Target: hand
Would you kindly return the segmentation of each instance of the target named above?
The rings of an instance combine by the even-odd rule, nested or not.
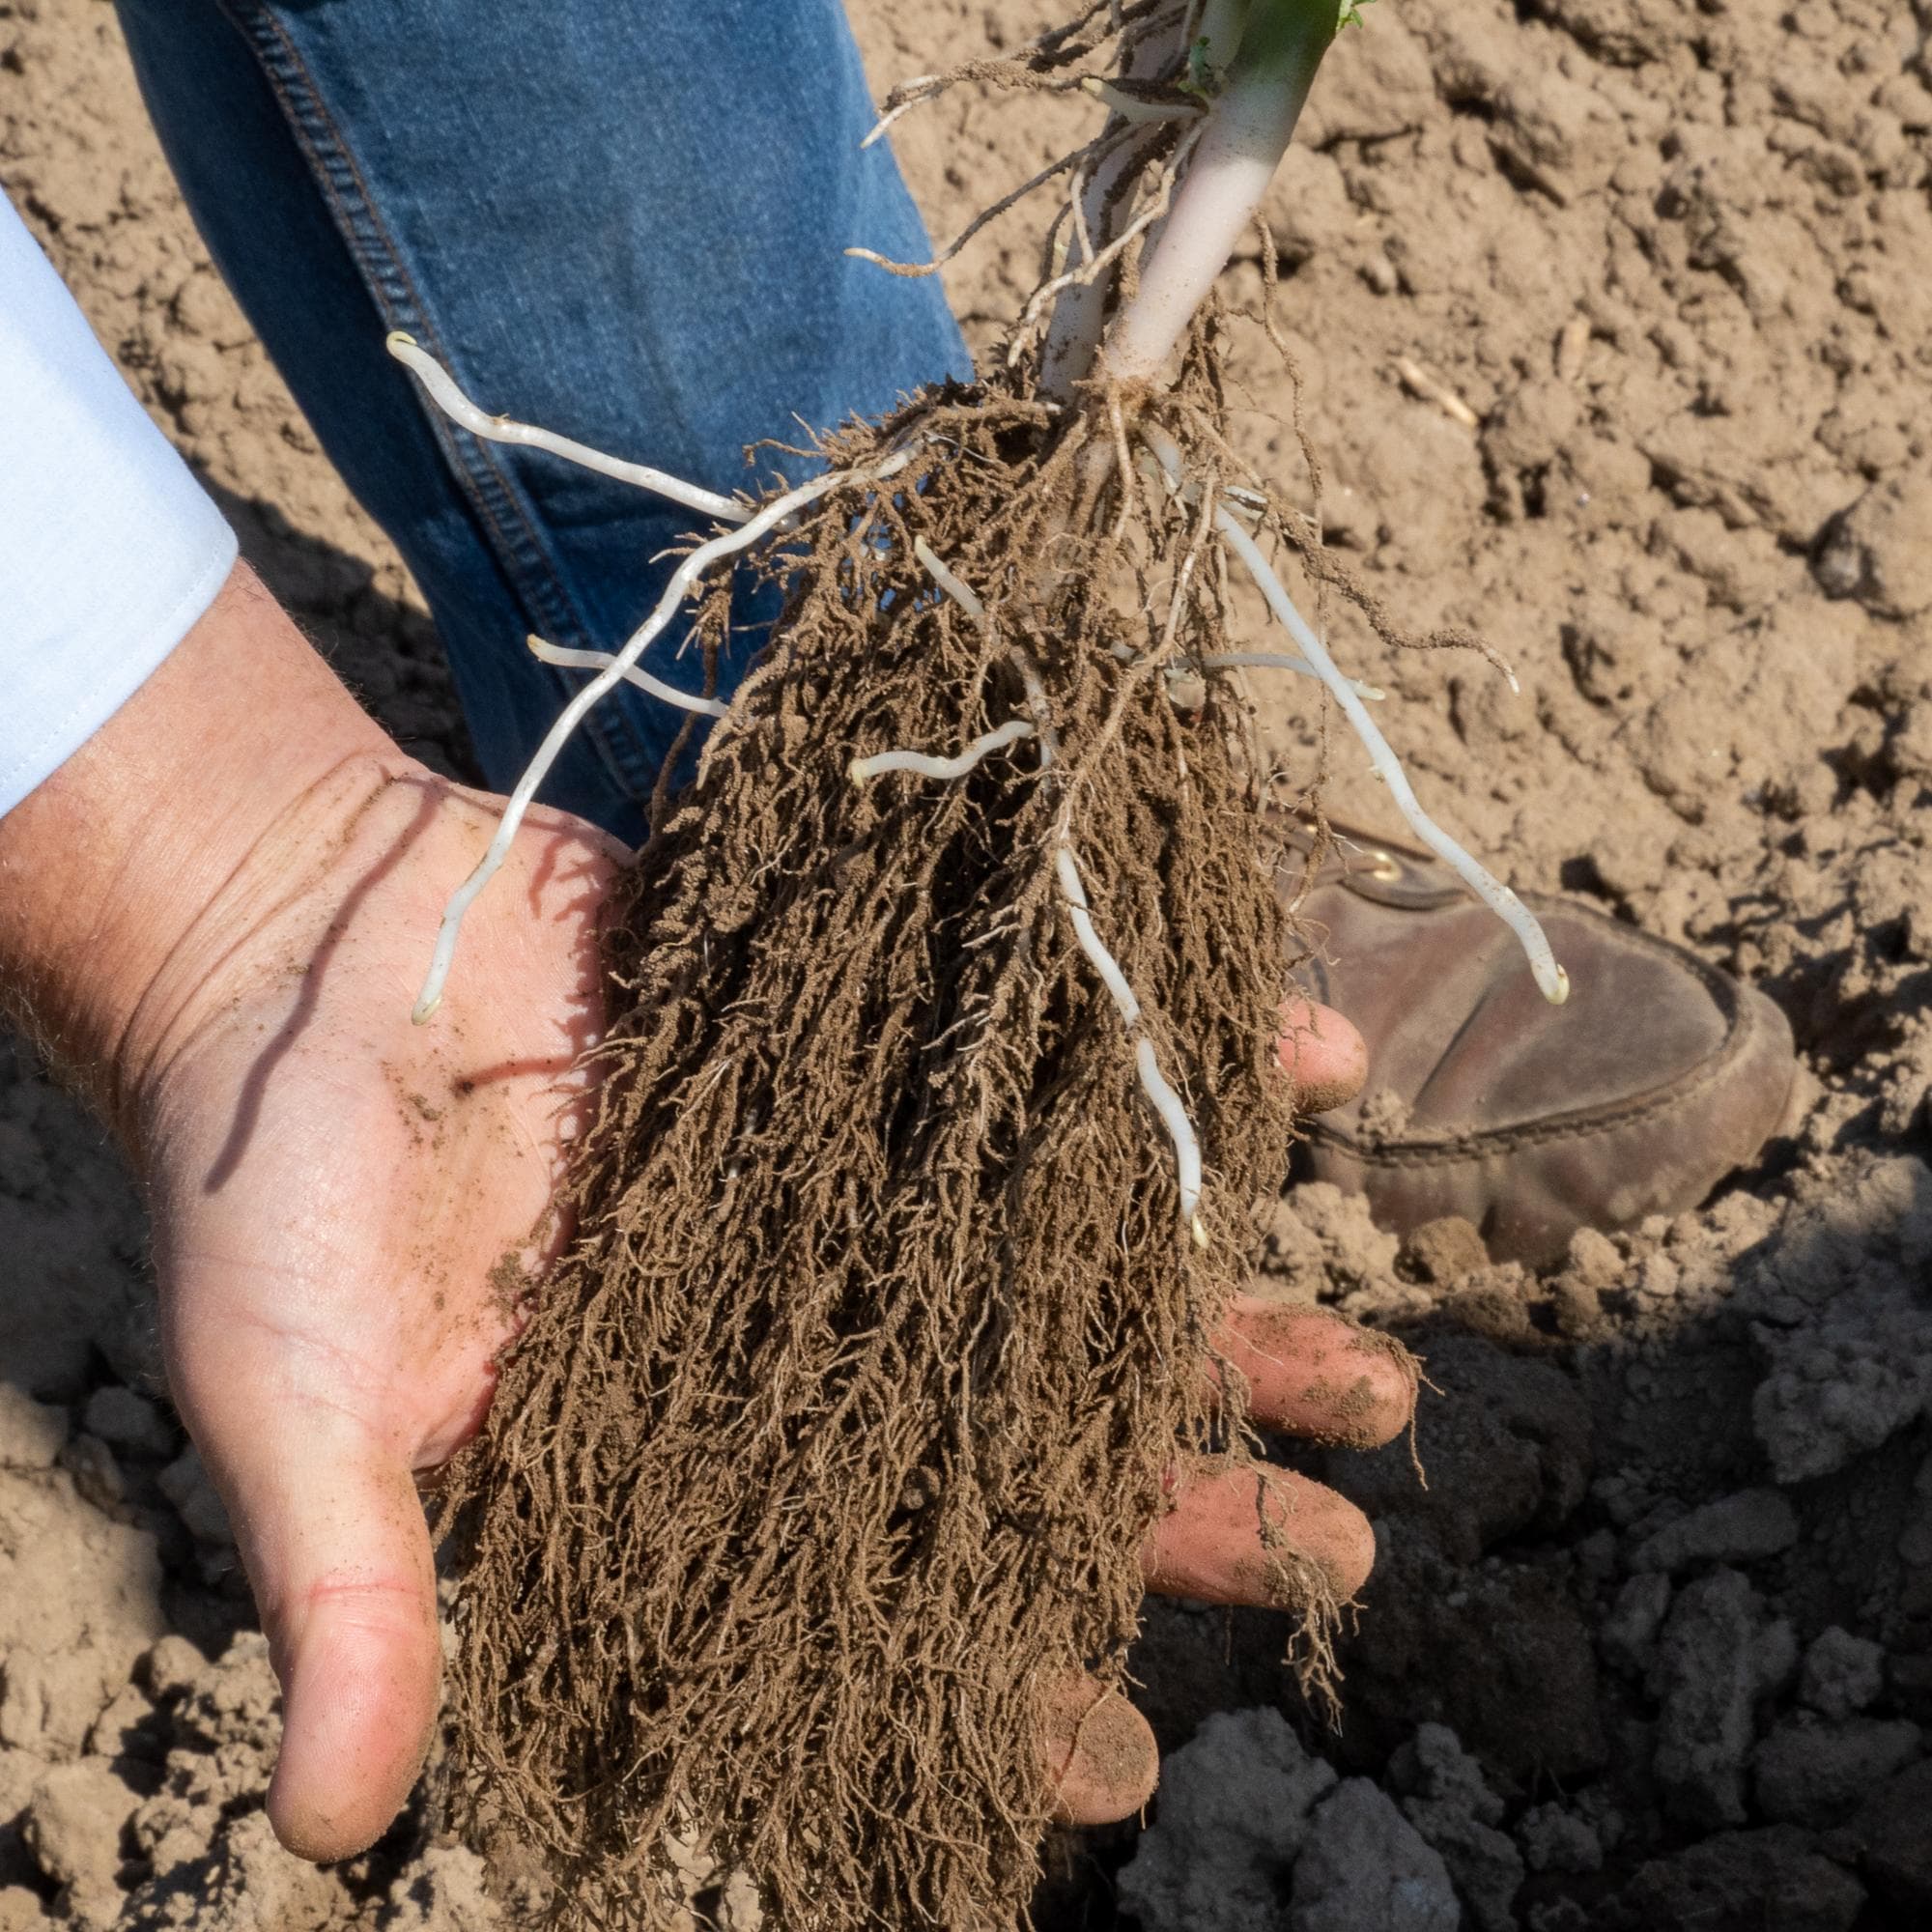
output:
[[[213,907],[150,1004],[170,1010],[142,1077],[164,1343],[175,1399],[230,1510],[284,1690],[285,1738],[268,1807],[289,1849],[324,1861],[358,1850],[384,1829],[415,1780],[436,1713],[440,1660],[430,1552],[412,1480],[445,1461],[481,1422],[516,1287],[549,1256],[536,1245],[582,1084],[574,1060],[595,1035],[599,985],[593,929],[611,856],[575,821],[537,814],[505,871],[473,908],[439,1023],[416,1029],[407,1015],[444,897],[488,840],[496,806],[396,762],[356,761],[333,775]],[[1258,1420],[1356,1442],[1384,1439],[1406,1420],[1406,1383],[1333,1317],[1244,1301],[1231,1315],[1219,1346],[1249,1381]],[[1222,1602],[1266,1603],[1268,1564],[1258,1541],[1253,1476],[1186,1481],[1144,1556],[1151,1585]],[[1061,1793],[1070,1816],[1099,1819],[1137,1809],[1155,1775],[1154,1746],[1137,1715],[1121,1705],[1141,1768],[1133,1774],[1113,1712],[1096,1728],[1076,1698]],[[1285,1532],[1348,1599],[1366,1577],[1374,1541],[1361,1515],[1326,1490],[1279,1472]],[[1353,1034],[1328,1014],[1321,1040],[1302,1039],[1303,1059],[1347,1058]]]
[[[284,1692],[284,1740],[268,1808],[281,1842],[303,1857],[328,1861],[362,1849],[389,1824],[418,1774],[436,1717],[441,1662],[431,1550],[414,1479],[443,1463],[480,1425],[517,1296],[559,1236],[549,1208],[585,1081],[575,1063],[597,1034],[600,980],[594,926],[615,853],[588,828],[560,814],[534,812],[504,869],[470,912],[443,1009],[433,1025],[413,1027],[409,1014],[446,896],[488,843],[499,805],[393,758],[352,761],[304,799],[212,906],[148,1003],[160,1023],[142,1032],[142,1146],[154,1218],[163,1347],[173,1397],[228,1508]]]
[[[615,848],[563,814],[534,813],[504,872],[471,910],[446,1002],[434,1027],[412,1028],[408,1016],[445,897],[481,852],[496,808],[406,759],[368,723],[244,572],[123,713],[0,826],[0,981],[84,1077],[133,1146],[155,1211],[163,1343],[176,1400],[230,1512],[284,1690],[285,1736],[268,1809],[284,1844],[316,1861],[351,1856],[378,1836],[409,1795],[435,1723],[440,1662],[431,1554],[414,1478],[444,1461],[479,1425],[519,1287],[560,1236],[547,1215],[583,1083],[576,1062],[599,1024],[594,930]],[[1406,1379],[1329,1317],[1242,1302],[1231,1312],[1220,1349],[1248,1379],[1258,1421],[1357,1442],[1386,1439],[1407,1419]],[[1253,1482],[1176,1470],[1177,1504],[1143,1552],[1151,1584],[1223,1601],[1266,1601]],[[1151,1735],[1122,1699],[1097,1710],[1077,1685],[1044,1719],[1045,1747],[1069,1817],[1123,1816],[1143,1802],[1156,1770]],[[1361,1516],[1327,1491],[1280,1473],[1284,1534],[1349,1598],[1366,1576],[1374,1542]],[[1360,1085],[1360,1041],[1335,1015],[1301,1008],[1289,1014],[1283,1055],[1301,1085],[1332,1103]]]
[[[0,988],[115,1122],[140,1168],[154,1214],[163,1346],[175,1400],[228,1507],[284,1691],[285,1739],[268,1807],[284,1844],[318,1861],[355,1853],[382,1833],[407,1797],[433,1731],[440,1664],[431,1551],[413,1476],[443,1462],[480,1422],[519,1286],[559,1232],[544,1225],[583,1079],[574,1068],[597,1027],[596,914],[617,848],[576,821],[538,811],[469,920],[443,1014],[424,1029],[409,1018],[445,899],[486,844],[497,808],[411,762],[368,721],[244,569],[125,709],[0,824]]]
[[[599,985],[593,929],[613,855],[582,825],[537,813],[502,875],[472,910],[441,1019],[417,1029],[407,1015],[445,895],[488,840],[496,807],[398,760],[357,760],[330,775],[215,901],[153,995],[141,1084],[166,1358],[176,1401],[228,1506],[284,1689],[285,1738],[268,1807],[284,1845],[318,1861],[356,1852],[385,1829],[415,1780],[436,1716],[440,1661],[431,1555],[413,1478],[443,1463],[480,1424],[518,1285],[550,1257],[531,1236],[543,1224],[583,1083],[574,1061],[596,1035]],[[1217,1347],[1249,1381],[1252,1411],[1265,1425],[1365,1445],[1406,1425],[1409,1385],[1390,1359],[1337,1318],[1245,1297],[1231,1312]],[[1254,1476],[1177,1477],[1178,1501],[1143,1552],[1151,1587],[1218,1602],[1267,1604],[1269,1561],[1259,1541]],[[1049,1720],[1048,1746],[1067,1816],[1087,1823],[1128,1814],[1144,1803],[1158,1768],[1151,1733],[1120,1699],[1102,1713],[1076,1687]],[[1340,1601],[1356,1594],[1373,1560],[1373,1533],[1353,1506],[1302,1477],[1275,1471],[1276,1515],[1292,1548],[1320,1566]],[[1352,1091],[1360,1042],[1335,1015],[1300,1012],[1283,1040],[1318,1091]]]

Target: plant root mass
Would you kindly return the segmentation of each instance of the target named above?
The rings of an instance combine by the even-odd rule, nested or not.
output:
[[[1246,1274],[1249,1204],[1284,1180],[1293,1094],[1275,1052],[1289,936],[1258,829],[1261,771],[1228,675],[1208,675],[1179,709],[1167,674],[1226,647],[1226,624],[1199,509],[1107,461],[1110,410],[1053,411],[1013,391],[947,389],[828,440],[831,465],[864,478],[890,450],[921,451],[888,487],[858,480],[828,495],[761,561],[792,585],[776,639],[620,889],[606,946],[611,1011],[602,1112],[575,1158],[576,1238],[507,1361],[486,1430],[448,1492],[468,1544],[455,1705],[469,1762],[504,1817],[549,1855],[586,1923],[652,1925],[666,1834],[696,1826],[750,1869],[783,1926],[1019,1923],[1055,1800],[1039,1729],[1049,1693],[1083,1671],[1118,1688],[1143,1588],[1137,1559],[1179,1455],[1248,1456],[1238,1396],[1209,1404],[1210,1331]],[[1144,1045],[1186,1107],[1208,1169],[1199,1209],[1183,1214],[1174,1150],[1136,1067]],[[1140,1013],[1129,1027],[1082,947],[1064,879],[1066,857]],[[957,779],[850,768],[884,751],[952,755],[1021,719],[1036,731],[1006,734]],[[1169,434],[1189,446],[1187,399],[1215,389],[1211,338],[1198,330],[1166,411]],[[715,648],[729,616],[726,588],[702,603],[699,629]],[[1307,1605],[1310,1584],[1281,1564],[1282,1601]]]
[[[573,1244],[540,1295],[446,1500],[468,1564],[453,1700],[469,1801],[545,1855],[572,1923],[649,1929],[677,1918],[679,1847],[736,1868],[785,1932],[917,1925],[992,1932],[1024,1924],[1058,1796],[1123,1756],[1127,1649],[1138,1631],[1144,1548],[1181,1481],[1251,1470],[1266,1591],[1298,1617],[1303,1688],[1333,1699],[1328,1635],[1343,1593],[1288,1533],[1291,1492],[1257,1460],[1241,1376],[1216,1352],[1220,1320],[1247,1276],[1252,1206],[1284,1182],[1295,1097],[1277,1050],[1292,938],[1264,833],[1267,773],[1239,674],[1253,661],[1320,678],[1419,829],[1515,927],[1548,998],[1566,984],[1531,914],[1424,817],[1353,687],[1290,601],[1264,546],[1290,551],[1397,642],[1380,611],[1229,449],[1215,271],[1247,221],[1338,20],[1322,1],[1237,31],[1243,8],[1135,0],[1041,36],[1004,78],[1070,88],[1110,43],[1121,73],[1201,74],[1217,104],[1146,118],[1130,100],[1095,138],[1027,185],[1068,177],[1040,284],[980,384],[940,386],[801,452],[827,467],[796,491],[713,511],[738,527],[692,550],[651,616],[575,698],[519,786],[488,856],[451,902],[416,1016],[434,1013],[465,907],[484,886],[557,744],[692,595],[707,670],[704,696],[647,683],[713,726],[689,791],[653,800],[652,834],[616,893],[606,935],[607,1023],[598,1116],[572,1154]],[[774,639],[726,707],[712,695],[740,567],[785,586]],[[390,344],[460,421],[611,469],[611,460],[473,409],[405,336]],[[1295,640],[1295,655],[1231,651],[1231,557]],[[957,73],[912,83],[880,127]]]

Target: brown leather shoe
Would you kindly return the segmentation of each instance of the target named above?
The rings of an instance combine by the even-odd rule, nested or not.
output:
[[[1512,933],[1436,860],[1379,838],[1345,832],[1299,910],[1315,956],[1299,971],[1309,992],[1349,1017],[1369,1045],[1369,1081],[1355,1100],[1309,1122],[1296,1171],[1367,1195],[1377,1221],[1403,1234],[1442,1215],[1462,1215],[1478,1226],[1493,1258],[1543,1265],[1558,1261],[1580,1225],[1609,1232],[1696,1205],[1728,1172],[1752,1158],[1780,1124],[1797,1068],[1789,1023],[1769,1000],[1674,947],[1586,908],[1526,894],[1573,982],[1568,1005],[1554,1009],[1540,997]],[[1297,826],[1278,874],[1285,896],[1298,890],[1307,839]]]

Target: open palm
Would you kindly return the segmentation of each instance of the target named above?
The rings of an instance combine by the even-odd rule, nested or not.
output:
[[[431,1555],[412,1477],[447,1459],[481,1420],[520,1284],[556,1236],[547,1213],[583,1076],[573,1068],[598,1024],[595,923],[615,850],[573,818],[535,813],[503,874],[474,909],[442,1016],[416,1028],[409,1014],[445,895],[469,868],[495,824],[490,803],[402,761],[344,767],[269,839],[199,922],[148,1006],[171,1001],[149,1054],[142,1137],[155,1213],[164,1348],[174,1396],[228,1507],[285,1689],[286,1739],[269,1808],[290,1849],[327,1859],[363,1846],[388,1825],[418,1770],[435,1713],[440,1658]],[[316,823],[346,828],[314,859]]]
[[[408,1796],[435,1722],[440,1658],[431,1552],[414,1479],[444,1462],[479,1426],[520,1293],[563,1236],[551,1204],[590,1078],[579,1062],[600,1023],[597,920],[619,851],[580,820],[534,812],[503,872],[472,909],[443,1006],[427,1027],[409,1016],[444,900],[488,842],[497,806],[402,759],[357,758],[337,769],[259,844],[175,951],[136,1017],[137,1136],[155,1212],[164,1350],[176,1401],[227,1504],[285,1691],[285,1736],[269,1809],[283,1843],[313,1860],[348,1856],[379,1836]],[[1406,1420],[1409,1386],[1391,1359],[1321,1312],[1244,1304],[1232,1311],[1220,1346],[1249,1380],[1256,1416],[1278,1427],[1361,1441],[1383,1439]],[[1253,1479],[1175,1474],[1176,1504],[1142,1552],[1151,1585],[1225,1602],[1268,1600]],[[1146,1799],[1157,1768],[1152,1737],[1131,1707],[1070,1683],[1042,1710],[1043,1743],[1068,1817],[1089,1821],[1126,1815]],[[1279,1526],[1347,1598],[1366,1576],[1374,1540],[1359,1512],[1318,1485],[1278,1475]],[[1332,1013],[1290,1013],[1283,1054],[1303,1088],[1340,1095],[1360,1083],[1359,1039]]]

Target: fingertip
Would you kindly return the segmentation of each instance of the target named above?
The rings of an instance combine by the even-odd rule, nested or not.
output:
[[[1347,1103],[1360,1092],[1367,1078],[1368,1059],[1366,1044],[1357,1029],[1335,1009],[1297,996],[1283,1003],[1278,1051],[1281,1065],[1293,1081],[1297,1113],[1320,1113]]]
[[[440,1701],[441,1652],[433,1596],[410,1581],[324,1584],[311,1592],[299,1634],[277,1664],[284,1690],[284,1736],[266,1807],[277,1838],[293,1855],[320,1864],[354,1856],[380,1839],[405,1804],[427,1758]]]
[[[1338,1497],[1339,1506],[1323,1523],[1321,1532],[1308,1551],[1324,1571],[1333,1584],[1338,1602],[1345,1604],[1358,1597],[1373,1572],[1377,1549],[1373,1523],[1355,1505]]]
[[[1330,1309],[1280,1302],[1262,1295],[1237,1294],[1216,1338],[1216,1348],[1247,1381],[1250,1411],[1262,1423],[1331,1444],[1359,1450],[1379,1447],[1402,1434],[1412,1421],[1418,1374],[1414,1360],[1395,1337],[1364,1327]]]
[[[1053,1780],[1056,1818],[1071,1825],[1099,1825],[1132,1816],[1148,1804],[1158,1782],[1158,1747],[1148,1721],[1126,1697],[1084,1675],[1073,1675],[1048,1696],[1043,1727],[1049,1774]]]
[[[1350,1402],[1338,1436],[1345,1446],[1363,1449],[1380,1448],[1399,1436],[1413,1424],[1419,1373],[1415,1359],[1394,1338],[1373,1330],[1357,1330],[1350,1343],[1354,1389],[1360,1393]]]
[[[1283,1608],[1283,1556],[1310,1565],[1336,1603],[1347,1603],[1358,1593],[1372,1570],[1376,1550],[1373,1526],[1357,1507],[1321,1484],[1276,1466],[1256,1463],[1204,1473],[1182,1472],[1176,1505],[1155,1526],[1142,1548],[1143,1571],[1151,1589],[1220,1604]]]
[[[176,1380],[177,1398],[233,1526],[281,1691],[281,1742],[266,1810],[278,1840],[297,1857],[323,1863],[356,1855],[383,1835],[403,1806],[427,1756],[440,1705],[442,1654],[431,1537],[406,1446],[370,1423],[326,1380],[320,1392],[290,1368],[287,1339],[265,1325],[201,1338]]]

